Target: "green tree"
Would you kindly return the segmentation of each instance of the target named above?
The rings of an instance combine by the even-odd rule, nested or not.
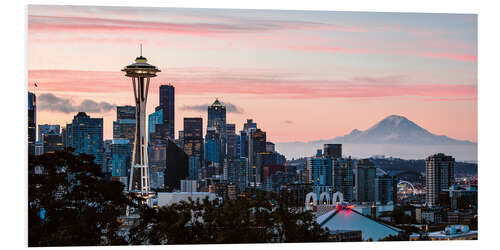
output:
[[[138,225],[130,231],[131,244],[189,244],[224,243],[255,243],[278,242],[303,242],[326,241],[328,237],[328,232],[320,228],[311,212],[302,212],[289,206],[286,202],[287,198],[263,192],[255,192],[234,200],[229,200],[221,204],[216,201],[205,199],[201,201],[184,201],[154,210],[146,207],[142,208],[141,214]]]
[[[99,165],[95,164],[93,156],[84,154],[74,155],[71,149],[37,156],[30,156],[28,170],[28,246],[81,246],[127,244],[127,242],[117,232],[120,225],[118,218],[125,213],[126,205],[134,205],[123,192],[124,185],[120,182],[106,181]]]

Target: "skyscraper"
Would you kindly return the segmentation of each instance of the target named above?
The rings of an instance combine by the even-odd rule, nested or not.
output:
[[[258,153],[266,152],[266,132],[259,129],[251,129],[249,133],[250,133],[249,137],[248,146],[249,150],[248,151],[249,164],[250,168],[249,180],[255,186],[261,181],[259,176],[262,176],[262,169],[257,168],[256,161],[256,157]]]
[[[175,87],[170,84],[166,85],[161,85],[159,88],[159,105],[156,109],[157,112],[161,108],[163,111],[163,123],[162,123],[165,128],[163,132],[165,133],[164,136],[170,138],[172,141],[175,140]]]
[[[48,134],[53,134],[60,135],[60,125],[54,124],[41,124],[39,125],[38,126],[38,140],[41,141],[43,137],[43,135]]]
[[[112,172],[112,176],[117,177],[128,177],[131,165],[131,152],[133,145],[126,139],[113,139],[111,146],[110,144],[111,152]]]
[[[200,161],[199,166],[203,161],[203,125],[202,118],[198,118],[184,118],[183,139],[184,150],[188,156],[196,156]]]
[[[34,93],[30,92],[28,92],[28,154],[30,155],[34,155],[35,153],[36,130],[36,97]]]
[[[149,115],[148,120],[148,146],[149,164],[151,172],[164,172],[166,165],[166,153],[167,137],[165,132],[167,128],[164,124],[164,120],[163,117],[164,113],[164,109],[162,109],[158,106],[155,112]]]
[[[223,160],[221,150],[221,142],[220,135],[215,127],[208,127],[204,145],[204,157],[205,165],[207,165],[211,163],[214,163],[221,164]]]
[[[217,98],[212,105],[208,107],[208,113],[207,128],[212,127],[216,129],[216,133],[219,134],[220,139],[221,153],[221,161],[225,158],[226,152],[227,143],[226,132],[226,108]],[[207,131],[208,134],[208,128]]]
[[[431,207],[439,205],[439,194],[443,189],[447,189],[454,184],[455,180],[454,179],[455,175],[454,166],[455,160],[453,157],[445,155],[442,153],[437,153],[439,154],[432,155],[426,158],[425,163],[426,161],[426,204]]]
[[[375,166],[372,162],[367,159],[362,159],[357,162],[355,169],[355,200],[361,202],[375,202],[375,184],[376,170]]]
[[[375,200],[376,202],[380,202],[382,204],[386,204],[390,202],[395,202],[396,190],[396,185],[395,180],[392,176],[385,174],[386,175],[377,176],[375,179]]]
[[[354,197],[353,196],[353,179],[352,162],[351,158],[335,158],[332,163],[333,167],[333,183],[335,191],[343,193],[344,199],[346,201],[352,201]]]
[[[117,106],[116,109],[117,116],[116,121],[113,121],[113,139],[127,139],[131,143],[135,140],[136,120],[136,107],[132,106]]]
[[[227,157],[231,158],[232,160],[235,156],[236,138],[235,128],[235,124],[226,124],[226,128],[227,148]]]
[[[95,158],[95,163],[96,163],[102,166],[104,162],[103,130],[103,118],[92,118],[84,112],[80,112],[76,115],[75,115],[71,125],[72,140],[71,147],[75,149],[74,153],[77,154],[84,153],[93,155]]]
[[[72,124],[70,123],[68,124],[66,124],[66,126],[62,128],[61,134],[62,138],[63,147],[66,148],[73,148],[73,141]]]
[[[236,184],[240,192],[244,192],[247,187],[248,187],[249,181],[248,170],[249,172],[248,159],[249,158],[241,157],[233,160],[234,175],[236,180]]]
[[[60,134],[54,134],[48,133],[46,134],[42,134],[41,141],[43,150],[42,150],[44,154],[47,153],[54,152],[58,150],[62,150],[64,149],[62,141],[62,138]]]
[[[332,167],[332,159],[328,157],[308,157],[306,160],[306,183],[311,184],[317,186],[319,185],[324,186],[333,186],[333,180],[332,176],[333,172]]]
[[[236,158],[240,157],[244,157],[248,158],[248,132],[244,130],[242,130],[241,132],[240,130],[240,135],[238,137],[238,143],[236,153],[237,151]]]
[[[164,176],[165,187],[169,187],[173,189],[180,189],[180,181],[186,179],[189,175],[189,162],[188,157],[183,150],[178,147],[175,143],[168,139],[166,153],[166,168]]]
[[[157,129],[158,126],[163,124],[163,109],[158,109],[158,110],[148,116],[148,135],[150,139],[152,133],[156,133],[157,130],[159,130],[159,128]]]
[[[247,119],[246,124],[245,122],[243,130],[248,132],[249,131],[253,129],[257,129],[257,124],[253,122],[253,119]]]
[[[189,171],[189,179],[191,180],[195,180],[197,181],[198,179],[200,167],[200,157],[191,155],[188,159]]]
[[[136,118],[136,108],[135,106],[127,105],[125,106],[117,106],[116,109],[117,114],[116,119],[117,120],[123,120],[128,119],[135,120]]]
[[[323,152],[325,156],[333,158],[342,158],[342,144],[324,144],[324,148]]]

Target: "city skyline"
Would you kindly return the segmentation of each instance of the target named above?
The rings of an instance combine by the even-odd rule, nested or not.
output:
[[[239,10],[232,12],[214,9],[129,8],[105,7],[30,6],[28,10],[28,61],[30,90],[34,82],[38,83],[37,96],[38,107],[37,124],[67,124],[78,111],[85,111],[93,117],[104,117],[104,139],[111,139],[116,105],[133,105],[133,98],[129,92],[131,85],[118,69],[139,54],[139,43],[144,44],[144,55],[164,72],[152,85],[147,114],[151,114],[158,103],[158,85],[171,83],[176,89],[176,124],[182,124],[183,117],[202,117],[205,131],[207,118],[206,108],[217,98],[228,104],[228,123],[234,123],[238,132],[247,118],[255,119],[268,132],[270,142],[308,141],[333,138],[347,134],[354,128],[364,130],[385,117],[395,114],[407,117],[435,134],[444,134],[453,138],[477,142],[477,15],[334,12]],[[133,39],[127,33],[149,35],[150,39]],[[56,100],[64,109],[44,104],[44,100]],[[82,106],[99,112],[74,110]],[[175,136],[182,127],[176,126]],[[395,25],[391,18],[398,18]]]

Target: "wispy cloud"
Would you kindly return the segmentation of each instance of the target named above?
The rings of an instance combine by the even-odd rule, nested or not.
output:
[[[185,105],[180,108],[182,110],[191,110],[195,111],[206,112],[208,108],[211,104],[202,104],[200,105]],[[240,114],[244,113],[244,111],[242,108],[235,105],[229,102],[221,102],[225,107],[226,105],[226,112]]]
[[[100,18],[53,16],[29,15],[29,32],[50,31],[62,32],[64,31],[73,32],[112,33],[117,33],[124,32],[128,33],[133,32],[141,33],[148,32],[167,34],[201,35],[220,34],[245,33],[263,32],[270,31],[288,29],[298,30],[303,29],[330,29],[342,31],[348,31],[351,29],[340,26],[334,26],[327,24],[315,22],[280,20],[235,19],[232,23],[212,22],[201,22],[191,23],[169,22],[146,21]]]
[[[405,96],[451,98],[472,98],[477,97],[477,86],[475,82],[468,84],[440,83],[411,83],[404,81],[405,77],[400,75],[379,77],[362,76],[349,79],[305,79],[300,76],[292,77],[286,74],[281,77],[280,73],[262,72],[233,72],[217,71],[215,75],[210,68],[205,72],[199,70],[193,73],[188,70],[180,70],[181,74],[172,69],[169,76],[159,75],[155,82],[171,82],[175,85],[177,93],[182,95],[215,94],[245,94],[276,98],[299,98],[303,99],[320,98],[353,98]],[[53,70],[32,70],[28,73],[30,82],[37,81],[41,92],[70,92],[105,93],[130,92],[131,88],[130,81],[119,72],[79,71]],[[243,112],[240,108],[231,106],[231,103],[226,103],[228,112]],[[185,107],[192,110],[205,110],[209,104],[193,107]]]
[[[68,98],[64,98],[58,97],[52,94],[48,93],[49,94],[40,94],[37,98],[37,108],[41,110],[54,111],[54,112],[71,113],[80,112],[80,111],[92,113],[104,113],[112,110],[116,106],[107,102],[98,102],[91,100],[87,99],[83,100],[80,104],[74,104],[72,100]]]

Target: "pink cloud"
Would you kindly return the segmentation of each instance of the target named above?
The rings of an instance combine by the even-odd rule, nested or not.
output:
[[[128,33],[133,32],[142,33],[146,32],[197,35],[205,35],[258,32],[287,29],[334,29],[347,31],[349,28],[333,26],[326,24],[312,22],[269,20],[250,20],[236,19],[232,21],[240,20],[238,22],[218,23],[201,22],[197,23],[185,23],[163,22],[111,19],[102,18],[50,16],[29,15],[28,29],[30,33],[41,32],[74,32],[107,33],[111,32],[116,33]]]
[[[200,94],[247,94],[275,98],[300,98],[304,99],[319,98],[371,98],[397,96],[408,96],[425,97],[434,100],[439,99],[443,100],[461,98],[477,98],[477,85],[451,84],[410,84],[400,83],[399,78],[389,77],[376,78],[370,77],[361,77],[345,80],[302,80],[286,78],[266,72],[261,75],[257,72],[252,75],[245,73],[240,74],[236,73],[228,74],[224,72],[196,72],[182,71],[176,72],[171,69],[167,75],[160,75],[153,80],[154,87],[162,83],[172,82],[176,87],[176,93],[193,95]],[[113,93],[130,91],[131,85],[130,80],[120,72],[72,71],[66,70],[30,70],[28,76],[30,82],[38,82],[40,92],[88,92]]]

